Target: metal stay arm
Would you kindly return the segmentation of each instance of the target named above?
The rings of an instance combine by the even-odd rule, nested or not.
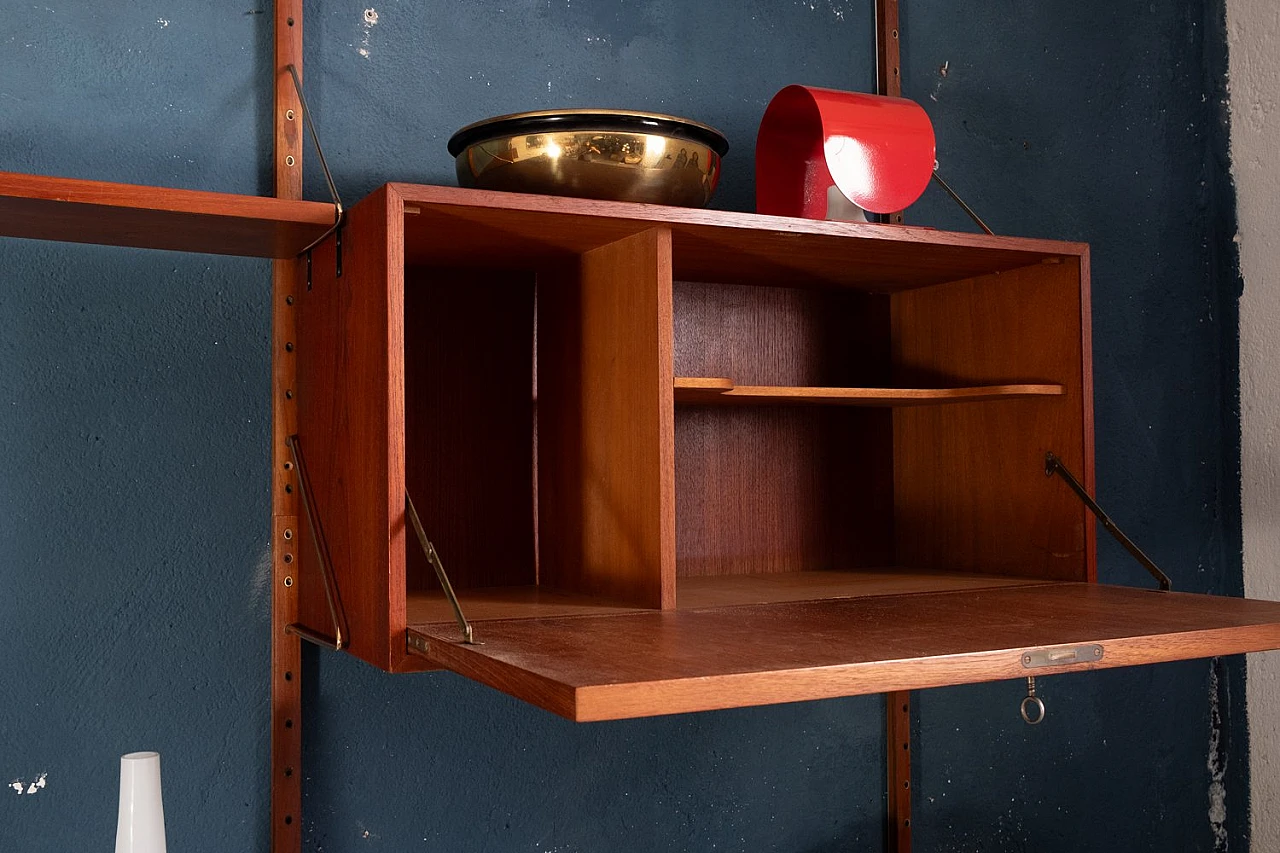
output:
[[[1121,531],[1055,454],[1048,452],[1045,459],[1045,476],[1059,475],[1095,516],[1102,525],[1151,575],[1158,582],[1161,591],[1171,591],[1172,587],[1171,580],[1146,554]]]
[[[326,598],[335,633],[333,637],[328,637],[296,623],[289,624],[284,630],[301,638],[336,651],[343,649],[349,636],[347,623],[332,570],[332,563],[323,529],[316,506],[310,478],[308,474],[298,436],[293,434],[286,439],[296,469],[302,504],[308,519],[323,581]]]
[[[474,639],[473,628],[463,614],[460,603],[450,582],[435,547],[429,540],[409,494],[406,492],[406,508],[408,517],[426,557],[431,564],[444,593],[452,608],[455,618],[463,635],[463,643],[470,645],[482,645]]]

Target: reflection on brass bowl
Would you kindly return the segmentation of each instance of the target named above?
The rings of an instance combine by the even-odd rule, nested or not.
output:
[[[520,113],[488,119],[462,128],[449,140],[448,151],[455,157],[458,182],[463,187],[696,207],[704,207],[711,199],[721,174],[721,159],[728,151],[727,139],[712,127],[682,118],[644,113],[582,109]]]

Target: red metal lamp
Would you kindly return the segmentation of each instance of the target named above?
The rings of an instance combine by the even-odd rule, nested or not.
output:
[[[794,85],[782,89],[770,102],[760,126],[756,151],[756,183],[757,209],[760,213],[822,219],[829,218],[829,192],[833,186],[858,208],[875,213],[890,213],[902,210],[920,197],[934,172],[935,138],[930,118],[918,104],[907,99]]]

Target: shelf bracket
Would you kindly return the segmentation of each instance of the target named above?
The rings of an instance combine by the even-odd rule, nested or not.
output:
[[[298,71],[294,64],[287,64],[287,69],[291,75],[304,120],[313,142],[322,169],[335,210],[334,224],[300,253],[306,255],[307,265],[307,289],[312,290],[311,263],[311,251],[331,235],[336,235],[336,277],[341,278],[343,274],[342,249],[342,228],[344,223],[345,211],[326,159],[306,101]]]
[[[1051,477],[1055,474],[1061,477],[1110,534],[1139,562],[1158,583],[1161,591],[1172,591],[1171,580],[1146,554],[1121,531],[1054,453],[1048,452],[1045,458],[1045,475]]]
[[[308,519],[323,581],[326,598],[335,635],[330,637],[295,623],[286,626],[286,631],[312,643],[336,651],[343,649],[347,644],[349,636],[345,614],[342,607],[332,569],[332,563],[299,440],[295,433],[286,439],[297,474],[303,507]]]
[[[933,180],[937,182],[946,193],[986,235],[994,236],[994,232],[978,215],[941,177],[935,169],[931,176]]]
[[[463,643],[469,645],[483,645],[474,639],[473,628],[464,616],[459,601],[449,580],[439,556],[434,546],[427,537],[419,516],[408,493],[406,491],[406,511],[424,554],[433,568],[444,593],[452,608],[455,618],[463,635]]]

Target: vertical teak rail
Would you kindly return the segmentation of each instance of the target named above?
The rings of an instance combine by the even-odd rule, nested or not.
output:
[[[301,853],[301,640],[286,633],[286,626],[296,621],[298,595],[294,576],[298,543],[306,541],[298,524],[296,477],[285,440],[296,428],[293,292],[299,274],[297,259],[273,261],[271,360],[272,366],[272,427],[271,478],[272,512],[271,545],[272,568],[271,673],[271,793],[270,836],[272,853]],[[274,7],[274,161],[275,193],[278,198],[302,199],[302,121],[300,105],[287,67],[292,64],[302,73],[302,0],[276,0]]]
[[[879,94],[894,97],[901,97],[900,41],[899,16],[899,0],[875,0],[877,51],[877,86]],[[902,210],[887,215],[887,221],[892,224],[903,224],[904,220]]]
[[[885,694],[887,797],[887,849],[892,853],[911,853],[910,711],[910,694],[907,690]],[[899,0],[875,0],[877,56],[877,85],[879,94],[901,98]],[[888,214],[887,222],[896,226],[904,223],[903,211]]]

